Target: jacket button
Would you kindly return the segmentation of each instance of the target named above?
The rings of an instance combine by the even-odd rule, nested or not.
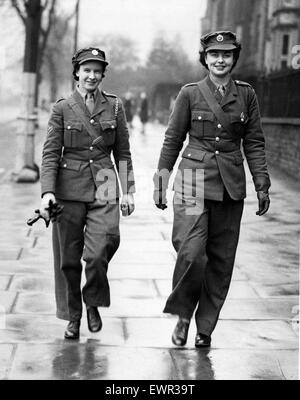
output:
[[[112,125],[111,128],[114,129],[114,125]]]
[[[93,146],[92,145],[89,149],[92,151],[93,150]]]
[[[94,122],[94,119],[91,119],[90,122],[92,124],[94,124],[95,120]]]
[[[217,136],[215,140],[218,142],[220,141],[220,138],[218,137]]]
[[[217,126],[219,129],[223,127],[221,126],[223,125],[219,124]]]
[[[191,157],[191,153],[190,154],[189,152],[188,157]]]
[[[68,124],[67,129],[70,130],[71,128],[70,124],[69,126]]]
[[[93,163],[93,160],[88,161],[91,163]]]
[[[217,151],[216,149],[215,154],[218,155],[219,153],[218,149]]]
[[[203,118],[200,116],[198,116],[198,120],[201,120]]]
[[[67,166],[67,164],[63,164],[63,167],[66,168]]]

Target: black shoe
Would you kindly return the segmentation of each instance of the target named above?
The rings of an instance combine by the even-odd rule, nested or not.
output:
[[[195,340],[195,347],[200,348],[205,347],[209,347],[211,343],[211,336],[208,336],[201,333],[197,333]]]
[[[180,318],[179,319],[173,332],[172,336],[172,340],[173,344],[179,346],[183,346],[186,344],[188,333],[190,322],[189,320]]]
[[[97,307],[89,306],[87,306],[87,317],[88,327],[91,332],[97,332],[101,330],[102,326],[102,321],[98,311]]]
[[[80,320],[75,320],[77,321],[71,321],[69,322],[65,331],[64,336],[67,339],[78,339],[80,330],[79,331],[80,325]]]

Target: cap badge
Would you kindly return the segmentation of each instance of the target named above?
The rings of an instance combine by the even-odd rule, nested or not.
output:
[[[216,38],[216,39],[218,42],[222,42],[224,39],[223,35],[219,34]]]
[[[92,55],[97,56],[98,55],[98,51],[96,50],[92,50]]]

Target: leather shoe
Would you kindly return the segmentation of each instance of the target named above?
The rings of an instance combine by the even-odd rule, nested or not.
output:
[[[179,346],[183,346],[186,344],[188,333],[190,322],[190,320],[186,319],[179,318],[179,319],[173,332],[172,336],[172,340],[173,344]]]
[[[99,313],[97,307],[89,306],[87,308],[87,317],[88,327],[91,332],[97,332],[101,330],[102,326],[102,321]]]
[[[64,336],[67,339],[78,339],[79,337],[80,320],[75,320],[77,321],[71,321],[69,322],[65,331]]]
[[[211,343],[211,336],[208,336],[201,333],[197,333],[195,340],[195,347],[201,348],[204,347],[209,347]]]

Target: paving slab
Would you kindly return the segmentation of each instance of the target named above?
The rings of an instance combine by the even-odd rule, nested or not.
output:
[[[152,251],[139,251],[138,241],[136,244],[136,248],[126,249],[120,249],[113,258],[113,262],[119,264],[125,263],[126,264],[141,264],[146,268],[148,264],[175,264],[175,256],[169,251],[156,251],[154,247],[152,247]]]
[[[299,298],[296,296],[289,296],[289,297],[257,299],[233,299],[228,298],[225,302],[220,314],[220,318],[225,319],[249,319],[290,319],[294,317],[293,312],[293,308],[298,304]]]
[[[108,272],[108,276],[110,280],[110,278],[121,279],[153,279],[153,277],[160,279],[171,279],[173,274],[173,270],[174,266],[169,264],[163,264],[159,265],[155,264],[148,264],[147,266],[134,264],[114,264],[113,260],[109,267]]]
[[[228,298],[237,299],[257,298],[259,297],[255,290],[251,286],[248,281],[242,281],[233,279],[231,283],[229,291],[227,296]],[[161,280],[155,279],[155,283],[157,286],[159,292],[162,297],[168,297],[171,292],[172,288],[172,284],[171,280]]]
[[[54,290],[54,276],[50,275],[45,276],[40,274],[30,275],[14,275],[14,276],[10,284],[10,290],[22,292],[36,292],[49,293],[53,296]],[[0,285],[1,283],[1,277],[0,279]]]
[[[267,349],[298,349],[298,337],[288,323],[281,321],[237,321],[219,320],[216,328],[212,336],[212,349],[247,349],[251,350],[256,349],[262,350]],[[126,327],[128,335],[125,345],[134,345],[142,347],[164,347],[175,348],[171,341],[171,336],[177,322],[177,318],[173,316],[171,317],[145,318],[126,318]],[[193,320],[190,326],[188,339],[186,347],[194,349],[194,341],[196,333],[196,326]]]
[[[282,374],[275,355],[273,352],[236,350],[206,350],[203,349],[195,351],[190,350],[180,351],[172,350],[172,355],[174,360],[183,380],[281,380],[286,379]]]
[[[11,309],[15,303],[16,300],[18,295],[17,292],[7,291],[0,290],[0,308],[1,310],[5,310],[6,313],[10,312]]]
[[[20,379],[31,380],[126,380],[144,380],[177,379],[177,376],[172,359],[168,351],[164,349],[133,349],[117,347],[104,347],[96,341],[90,341],[85,344],[73,344],[63,342],[59,344],[43,345],[18,345],[13,365],[9,377],[12,380]]]
[[[158,294],[154,285],[153,280],[147,279],[110,279],[110,288],[111,298],[113,299],[117,297],[123,297],[135,299],[148,298],[152,298],[157,296]]]
[[[14,347],[12,344],[0,344],[0,380],[6,379],[8,374],[11,363],[13,359],[13,355]]]
[[[8,283],[9,284],[13,277],[13,275],[0,275],[0,291],[6,290],[6,288],[8,287]]]
[[[64,332],[67,325],[68,321],[60,320],[53,315],[36,315],[14,314],[8,314],[6,317],[6,324],[5,329],[0,329],[0,343],[52,343],[58,340],[63,340]],[[101,345],[114,346],[120,346],[124,345],[124,327],[123,320],[118,318],[109,318],[103,317],[103,327],[101,331],[96,333],[91,333],[87,327],[86,315],[84,313],[81,323],[80,340],[75,343],[85,343],[90,339],[97,340]]]

